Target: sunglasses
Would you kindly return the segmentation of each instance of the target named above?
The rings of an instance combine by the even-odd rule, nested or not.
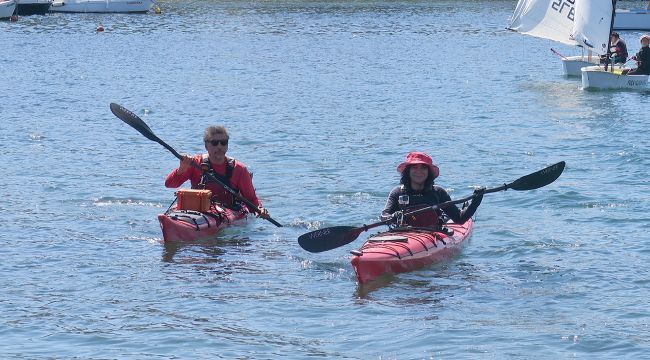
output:
[[[212,146],[216,146],[220,144],[223,146],[227,146],[229,140],[227,139],[223,140],[210,140],[206,141],[206,143],[210,143]]]

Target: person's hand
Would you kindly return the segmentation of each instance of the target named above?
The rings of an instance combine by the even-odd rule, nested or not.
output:
[[[269,219],[270,217],[269,213],[267,209],[262,207],[259,207],[259,213],[257,213],[257,216],[264,219]]]
[[[637,58],[636,56],[632,56],[631,59],[631,60],[635,60],[636,62]]]
[[[486,188],[484,187],[478,187],[480,188],[476,188],[473,193],[473,202],[476,201],[479,203],[481,202],[485,192]]]
[[[182,155],[182,157],[180,161],[180,164],[177,170],[178,175],[179,174],[183,174],[184,173],[190,168],[193,161],[191,157],[187,155]]]

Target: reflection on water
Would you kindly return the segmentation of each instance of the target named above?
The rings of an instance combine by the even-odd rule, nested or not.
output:
[[[395,275],[389,274],[385,274],[369,282],[361,284],[357,282],[357,286],[354,295],[355,298],[372,300],[374,298],[369,295],[374,291],[386,287],[393,283],[397,280]]]
[[[231,237],[227,238],[219,238],[190,242],[164,242],[162,260],[164,262],[184,264],[200,264],[217,263],[223,261],[219,258],[227,252],[229,248],[234,248],[239,253],[246,253],[246,248],[250,246],[250,238],[242,238]]]

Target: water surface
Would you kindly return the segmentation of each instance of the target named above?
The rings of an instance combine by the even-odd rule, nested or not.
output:
[[[297,1],[263,2],[217,1],[161,2],[162,15],[52,14],[19,18],[18,22],[0,22],[0,94],[0,144],[5,183],[0,204],[5,220],[1,233],[0,355],[4,358],[347,358],[351,359],[600,358],[644,358],[650,349],[647,312],[650,208],[648,124],[649,93],[639,92],[582,92],[579,80],[562,78],[560,63],[548,48],[571,54],[574,50],[504,30],[514,1]],[[455,199],[469,195],[475,186],[495,187],[564,159],[567,170],[555,183],[535,191],[487,194],[476,216],[475,232],[460,256],[442,264],[359,287],[349,262],[349,251],[361,245],[366,233],[349,246],[314,255],[300,249],[296,237],[317,227],[374,223],[399,174],[394,169],[411,149],[429,152],[442,170],[438,181]],[[117,102],[139,114],[161,138],[182,153],[200,152],[202,131],[208,124],[224,123],[232,134],[229,153],[251,167],[259,196],[283,229],[256,218],[226,230],[218,239],[198,244],[164,246],[156,216],[172,202],[174,190],[163,188],[163,177],[178,164],[173,155],[112,116],[107,105]],[[634,53],[638,32],[621,32]],[[100,23],[107,31],[94,32]]]

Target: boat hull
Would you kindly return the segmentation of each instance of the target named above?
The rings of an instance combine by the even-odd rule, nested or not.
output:
[[[16,2],[13,0],[9,0],[11,1],[0,1],[0,19],[10,18],[14,13],[16,5]]]
[[[32,15],[43,15],[47,13],[52,3],[52,0],[18,0],[16,7],[16,11],[17,15],[23,16]]]
[[[648,89],[648,75],[623,75],[619,69],[615,69],[614,71],[605,71],[604,68],[597,66],[593,66],[589,67],[586,67],[581,70],[582,74],[582,85],[583,89],[601,89],[605,90],[612,89],[619,89],[642,90]]]
[[[216,205],[212,207],[211,212],[205,213],[196,211],[171,209],[164,214],[159,214],[158,218],[163,234],[163,240],[166,242],[177,242],[198,241],[213,238],[219,234],[222,230],[236,221],[247,217],[248,213],[245,209],[237,211]]]
[[[360,249],[352,252],[351,263],[356,273],[359,284],[367,283],[385,274],[395,274],[412,271],[452,257],[459,253],[465,241],[471,234],[473,225],[472,219],[461,225],[449,223],[445,226],[454,232],[450,235],[444,233],[410,229],[396,229],[374,235],[365,242]]]
[[[650,30],[650,11],[645,9],[617,9],[615,14],[614,25],[614,30]]]
[[[154,3],[150,0],[106,0],[102,1],[90,0],[55,0],[50,7],[51,12],[91,13],[146,13],[153,7]]]
[[[581,69],[584,67],[597,65],[599,62],[599,57],[595,54],[590,62],[588,57],[580,56],[573,56],[567,57],[562,59],[563,73],[566,76],[570,76],[581,77]]]

